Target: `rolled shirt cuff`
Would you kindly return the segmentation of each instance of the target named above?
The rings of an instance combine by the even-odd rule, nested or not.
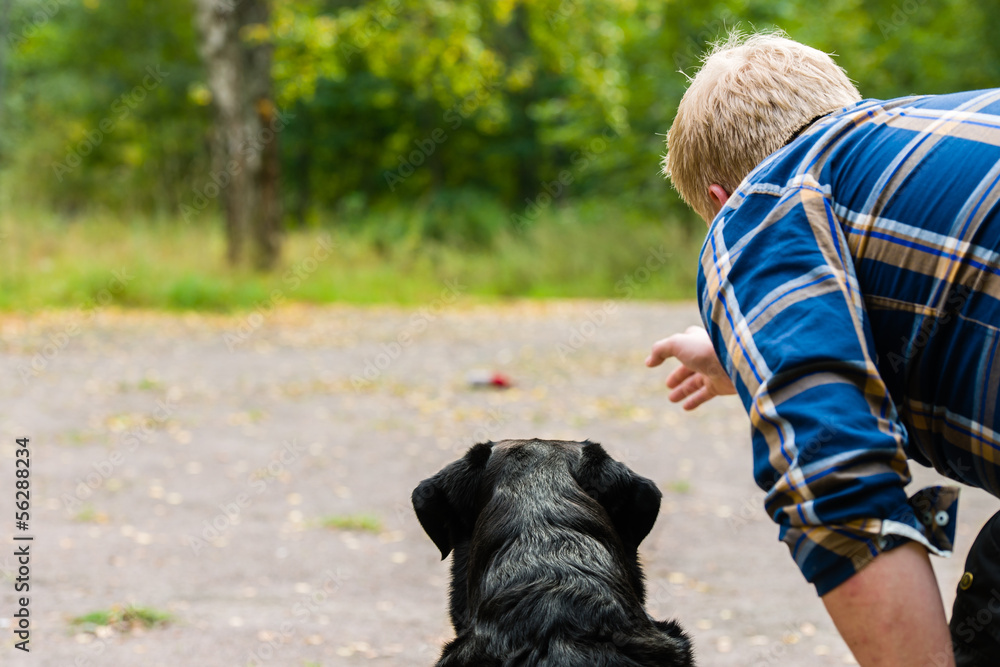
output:
[[[920,543],[932,554],[947,557],[952,554],[956,528],[959,488],[951,486],[935,486],[922,489],[909,498],[899,509],[884,519],[868,519],[853,521],[848,525],[824,526],[805,529],[787,529],[781,537],[789,546],[795,559],[807,580],[814,584],[818,595],[823,596],[857,573],[881,553],[891,550],[909,541]]]

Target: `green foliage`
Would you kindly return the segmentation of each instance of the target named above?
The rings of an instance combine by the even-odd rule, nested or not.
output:
[[[298,121],[287,132],[286,152],[294,165],[312,164],[322,183],[302,182],[310,175],[299,169],[292,192],[307,187],[313,196],[336,200],[349,192],[363,192],[369,200],[398,201],[459,188],[486,190],[513,206],[536,196],[564,170],[574,170],[576,193],[595,192],[614,171],[637,171],[629,160],[635,147],[628,111],[630,87],[626,50],[630,35],[643,33],[642,26],[662,21],[662,2],[641,4],[606,0],[573,3],[566,0],[425,2],[421,0],[385,0],[336,9],[325,3],[293,3],[277,6],[274,32],[277,45],[275,74],[284,103],[294,106]],[[593,160],[592,143],[604,133],[615,138],[614,146],[602,148]],[[652,171],[657,148],[650,153],[644,172]],[[660,142],[650,133],[649,147]]]
[[[1000,44],[993,38],[991,21],[996,12],[991,5],[957,0],[933,3],[922,0],[879,0],[875,2],[856,0],[833,0],[823,5],[823,20],[819,21],[798,2],[749,2],[745,17],[761,26],[780,26],[794,38],[823,50],[837,53],[839,62],[857,83],[864,97],[887,98],[915,94],[937,94],[996,86],[1000,72]]]
[[[190,7],[185,3],[150,3],[137,0],[70,2],[51,0],[24,0],[13,4],[10,36],[4,46],[9,50],[10,74],[4,101],[5,137],[24,137],[5,142],[2,159],[13,172],[9,176],[16,188],[10,193],[23,203],[53,202],[62,210],[75,211],[96,206],[175,210],[188,189],[206,171],[205,139],[209,124],[209,109],[193,101],[187,93],[202,77]]]
[[[679,201],[657,171],[664,138],[686,84],[707,45],[733,27],[782,28],[794,38],[834,53],[868,98],[989,87],[1000,79],[1000,43],[993,38],[991,7],[966,0],[832,0],[820,6],[803,0],[684,2],[617,0],[289,0],[273,3],[272,23],[246,32],[245,39],[273,42],[275,91],[288,124],[279,134],[285,210],[290,225],[340,225],[380,256],[403,255],[424,243],[469,252],[521,247],[511,241],[527,211],[615,197],[618,210],[653,219],[668,215],[697,233],[701,224]],[[185,221],[194,226],[217,225],[217,198],[211,195],[212,172],[207,149],[213,119],[190,2],[19,0],[13,4],[5,49],[8,73],[0,120],[0,205],[44,205],[86,220],[89,214],[165,214],[169,220],[204,194],[208,209]],[[240,294],[194,273],[178,279],[154,298],[129,286],[119,298],[126,303],[165,302],[181,308],[215,308],[257,297],[255,286]],[[44,302],[85,298],[87,277],[52,286]],[[511,291],[536,280],[514,270],[505,279]],[[531,242],[544,245],[549,224]],[[600,255],[619,245],[613,237]]]

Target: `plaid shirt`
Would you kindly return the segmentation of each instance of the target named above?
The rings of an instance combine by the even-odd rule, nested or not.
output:
[[[741,184],[711,225],[702,251],[698,286],[702,315],[717,352],[751,418],[755,479],[767,493],[765,505],[798,566],[823,596],[880,553],[908,540],[918,541],[935,554],[951,555],[959,489],[933,486],[907,499],[908,459],[933,467],[947,477],[1000,494],[1000,234],[1000,89],[882,101],[868,99],[817,120],[798,137],[763,161]]]

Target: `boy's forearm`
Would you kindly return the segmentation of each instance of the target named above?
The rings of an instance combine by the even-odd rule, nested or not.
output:
[[[938,586],[926,550],[916,543],[909,543],[880,555],[845,582],[822,597],[829,614],[862,667],[955,667],[951,638]]]

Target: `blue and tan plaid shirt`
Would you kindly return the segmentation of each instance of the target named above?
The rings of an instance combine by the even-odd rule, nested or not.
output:
[[[934,487],[907,498],[908,459],[932,466],[947,477],[1000,494],[1000,206],[1000,89],[882,101],[866,100],[821,118],[750,173],[711,224],[702,252],[698,286],[702,313],[713,343],[751,418],[755,479],[767,493],[765,505],[800,568],[821,596],[840,584],[881,552],[911,539],[944,556],[952,551],[958,488]]]

